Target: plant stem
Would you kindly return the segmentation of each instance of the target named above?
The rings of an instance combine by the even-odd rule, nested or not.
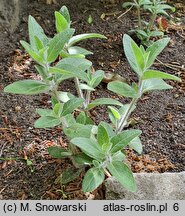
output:
[[[138,20],[138,27],[140,31],[142,28],[141,18],[140,7],[137,8]]]
[[[118,128],[116,129],[116,133],[117,133],[121,132],[127,123],[127,121],[131,113],[131,111],[134,105],[137,101],[138,98],[133,98],[131,102],[127,111],[124,116],[123,115],[118,124]]]
[[[85,104],[85,108],[87,108],[87,107],[90,102],[90,97],[91,91],[87,90],[86,95],[86,100],[84,106]]]
[[[79,97],[84,99],[84,96],[82,90],[80,88],[80,83],[78,78],[76,76],[74,79],[77,92]]]
[[[124,115],[122,116],[117,125],[118,125],[116,129],[116,133],[120,133],[126,125],[127,123],[127,121],[131,113],[133,107],[137,102],[140,97],[141,97],[142,93],[142,81],[143,80],[139,79],[138,88],[138,97],[132,99],[129,105],[129,107]]]
[[[153,29],[154,23],[157,15],[155,14],[157,13],[154,13],[151,18],[149,24],[149,26],[148,27],[150,31]]]

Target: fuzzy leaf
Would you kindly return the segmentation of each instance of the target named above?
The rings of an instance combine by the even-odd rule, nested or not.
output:
[[[98,143],[101,147],[105,144],[109,144],[109,137],[107,132],[105,128],[100,124],[98,127],[97,139]]]
[[[95,91],[95,89],[86,84],[83,83],[79,85],[80,89],[85,90],[91,91]]]
[[[92,80],[90,81],[90,85],[94,88],[98,86],[103,79],[104,77],[104,71],[100,70],[99,70],[95,71],[95,72],[92,77]]]
[[[9,85],[4,88],[4,92],[6,92],[16,94],[32,95],[41,93],[45,93],[50,90],[50,86],[41,81],[33,80],[19,80],[21,81],[17,81]]]
[[[70,55],[74,55],[81,54],[85,56],[86,55],[93,54],[93,53],[85,49],[78,46],[72,46],[68,48],[68,51]]]
[[[108,169],[113,176],[120,182],[122,186],[129,190],[129,191],[134,192],[136,191],[136,184],[133,175],[131,171],[126,164],[124,164],[120,161],[114,161],[108,165]]]
[[[40,109],[36,109],[36,111],[41,117],[48,116],[54,116],[53,110],[51,109],[42,109],[38,108]]]
[[[65,104],[64,102],[62,113],[61,115],[64,116],[71,113],[77,108],[84,102],[84,99],[80,98],[75,98],[68,100]]]
[[[129,147],[130,147],[136,151],[137,153],[141,154],[143,149],[141,141],[139,137],[135,137],[131,142],[130,140]]]
[[[172,89],[173,87],[169,85],[164,81],[161,79],[154,78],[152,79],[148,79],[143,81],[143,85],[142,90],[143,88],[143,93],[153,90],[161,90]]]
[[[30,14],[29,16],[28,23],[29,36],[30,42],[32,49],[36,50],[34,51],[38,50],[37,47],[36,43],[35,42],[35,36],[39,37],[38,38],[43,44],[45,46],[48,44],[49,40],[45,34],[42,28],[37,22],[34,17],[33,18]]]
[[[55,19],[56,29],[58,33],[61,32],[62,32],[68,28],[69,28],[69,24],[62,14],[59,12],[55,11]]]
[[[82,184],[82,188],[83,192],[90,192],[94,190],[103,182],[105,177],[104,172],[105,171],[101,168],[92,168],[88,170],[84,177]]]
[[[123,104],[118,101],[114,99],[110,98],[98,98],[100,99],[96,99],[93,101],[88,105],[88,109],[91,109],[97,106],[102,105],[114,105],[123,106],[121,105]]]
[[[81,152],[81,153],[74,155],[72,157],[76,164],[77,163],[79,165],[88,165],[92,164],[92,161],[93,159],[85,154],[86,153]]]
[[[80,175],[83,170],[83,168],[79,169],[72,167],[71,167],[67,169],[63,172],[62,173],[60,177],[60,183],[62,184],[66,184],[72,181],[73,181],[80,176]]]
[[[143,80],[148,79],[154,78],[169,79],[179,81],[181,81],[181,79],[173,75],[162,72],[161,71],[153,70],[150,69],[150,70],[145,71],[142,77]]]
[[[129,97],[133,98],[137,97],[137,93],[134,88],[133,88],[127,84],[123,82],[117,81],[112,81],[114,82],[110,82],[107,87],[109,90],[117,94],[125,97]]]
[[[140,76],[142,75],[143,59],[142,53],[138,46],[137,45],[134,41],[129,35],[125,34],[123,37],[123,41],[124,51],[127,59],[130,65],[135,72]]]
[[[170,39],[171,38],[164,38],[159,40],[158,40],[151,45],[151,46],[147,48],[146,52],[150,52],[146,67],[147,68],[149,68],[154,62],[156,58],[162,51],[167,45],[169,43]]]
[[[44,63],[44,58],[43,60],[42,56],[40,56],[38,52],[33,50],[31,46],[26,42],[21,40],[20,42],[21,44],[29,55],[30,55],[32,59],[36,61],[37,63],[42,64]]]
[[[73,155],[72,154],[72,153],[61,147],[57,146],[50,146],[52,147],[48,147],[48,149],[47,149],[49,154],[53,157],[56,158],[60,158],[58,159],[63,158]]]
[[[100,147],[97,142],[91,139],[82,137],[76,137],[71,140],[71,143],[75,145],[81,149],[84,153],[93,158],[99,161],[101,161],[104,157],[104,155]]]
[[[61,120],[58,118],[50,116],[44,116],[42,117],[41,117],[37,120],[35,121],[34,126],[36,128],[51,128],[56,126],[60,124],[61,124]]]
[[[130,130],[127,130],[120,133],[114,136],[111,140],[112,144],[113,143],[111,151],[113,153],[115,153],[127,146],[134,138],[139,136],[141,133],[141,131],[139,130],[134,129]]]
[[[61,52],[64,47],[64,46],[69,40],[73,34],[74,33],[74,29],[67,29],[57,34],[50,40],[49,45],[48,53],[47,62],[54,62],[58,56]]]
[[[74,36],[70,39],[68,43],[68,47],[69,47],[83,40],[91,38],[99,38],[106,39],[106,37],[101,34],[93,33],[89,33],[85,34],[81,34]]]
[[[64,127],[64,131],[65,135],[71,139],[72,139],[76,137],[80,137],[89,138],[91,137],[91,133],[93,125],[85,125],[77,123],[75,125],[75,123],[71,125],[69,126],[71,127],[65,128]]]
[[[68,10],[66,6],[62,6],[60,10],[59,11],[67,21],[70,25],[70,15]]]

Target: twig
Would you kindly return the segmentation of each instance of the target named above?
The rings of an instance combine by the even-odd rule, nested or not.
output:
[[[6,189],[8,185],[5,186],[5,187],[0,190],[0,194]]]
[[[180,70],[178,69],[185,70],[185,69],[182,64],[182,66],[175,65],[168,63],[164,63],[158,59],[156,59],[159,63],[169,68],[174,70],[178,71]]]
[[[2,156],[4,148],[6,147],[4,146],[8,143],[5,142],[2,147],[0,153],[0,158]]]
[[[131,10],[133,6],[132,6],[123,13],[119,16],[118,17],[117,19],[119,19],[126,14]]]

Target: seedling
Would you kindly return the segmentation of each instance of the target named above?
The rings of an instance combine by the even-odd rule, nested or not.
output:
[[[29,27],[30,45],[26,42],[21,41],[21,43],[29,54],[37,63],[36,69],[42,80],[28,80],[18,81],[5,87],[4,91],[10,93],[31,95],[43,93],[48,93],[51,97],[51,109],[38,109],[36,110],[40,117],[33,125],[37,128],[51,128],[60,125],[69,141],[67,148],[53,147],[48,148],[49,154],[56,158],[63,158],[67,157],[71,159],[76,169],[72,171],[67,170],[61,176],[61,183],[64,184],[74,179],[89,168],[84,177],[82,184],[82,188],[84,192],[89,192],[95,190],[99,185],[103,183],[105,176],[113,176],[126,188],[131,191],[136,191],[136,184],[132,172],[125,162],[126,155],[124,149],[130,147],[139,153],[143,152],[140,138],[141,131],[137,129],[126,129],[130,115],[136,107],[137,102],[142,96],[146,92],[153,90],[162,90],[173,88],[163,80],[168,79],[179,81],[178,77],[156,70],[151,69],[151,67],[157,57],[169,42],[169,38],[161,39],[146,49],[142,46],[138,47],[128,34],[123,36],[123,44],[126,57],[131,67],[138,77],[139,82],[129,85],[124,82],[118,81],[113,81],[108,84],[108,89],[117,94],[131,99],[130,103],[123,104],[117,100],[109,98],[100,98],[95,100],[91,100],[91,94],[103,79],[104,75],[104,71],[93,71],[91,62],[85,59],[85,56],[88,52],[84,49],[73,46],[75,42],[91,37],[96,37],[105,38],[101,35],[93,34],[85,34],[78,36],[73,36],[75,30],[70,28],[70,22],[68,10],[64,7],[59,12],[55,13],[58,32],[52,39],[47,37],[42,29],[32,16],[29,19]],[[90,114],[90,109],[100,105],[108,105],[108,111],[110,119],[112,123],[100,122],[97,126],[92,120]],[[78,97],[68,92],[58,91],[59,84],[70,78],[74,78],[75,80]],[[57,60],[60,55],[62,60]],[[73,117],[75,112],[78,117]]]
[[[125,2],[123,5],[124,8],[127,7],[131,6],[137,9],[138,19],[138,26],[136,29],[132,30],[131,31],[131,32],[135,32],[137,36],[141,41],[142,44],[148,47],[149,46],[151,45],[153,41],[150,39],[157,37],[163,37],[164,33],[161,30],[156,27],[155,22],[158,15],[160,14],[168,16],[167,10],[175,11],[175,8],[167,4],[164,3],[167,1],[155,0],[133,0],[133,2]],[[142,15],[141,17],[142,11],[149,11],[150,13],[150,17],[149,21],[144,20],[144,18],[142,21]]]

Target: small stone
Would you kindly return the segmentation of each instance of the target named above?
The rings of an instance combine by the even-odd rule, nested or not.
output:
[[[22,109],[21,108],[20,106],[16,106],[15,109],[16,112],[18,112]]]
[[[174,98],[178,98],[179,96],[179,94],[175,94],[174,97]]]
[[[178,173],[161,173],[163,174],[155,173],[135,173],[134,175],[136,182],[137,187],[137,191],[135,192],[129,192],[129,191],[122,187],[120,183],[116,181],[116,179],[112,177],[107,179],[105,184],[106,190],[106,200],[116,200],[120,199],[125,200],[184,200],[185,198],[185,189],[184,185],[185,179],[185,172],[182,172]]]

